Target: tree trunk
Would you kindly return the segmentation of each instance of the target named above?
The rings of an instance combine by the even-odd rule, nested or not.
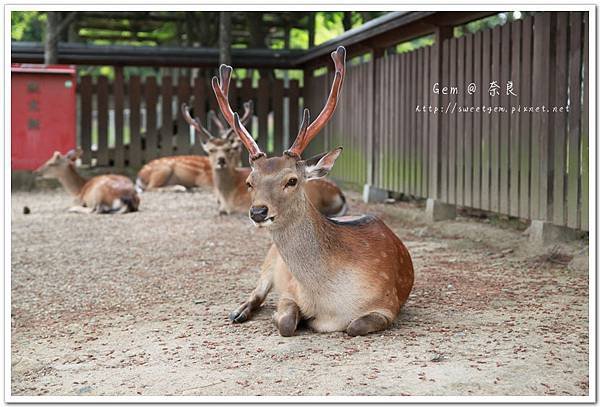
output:
[[[345,11],[343,15],[343,23],[344,31],[348,31],[348,30],[352,29],[352,11]]]
[[[55,12],[49,11],[47,13],[46,32],[44,46],[44,64],[54,64],[58,63],[58,42],[62,33],[69,27],[77,14],[77,12],[70,12],[61,17],[61,12]]]
[[[224,64],[231,65],[231,12],[220,12],[219,25],[219,64]]]
[[[262,49],[266,48],[266,34],[263,23],[263,12],[247,12],[248,26],[248,30],[250,34],[250,48]],[[261,78],[273,78],[273,71],[268,69],[258,69]]]
[[[60,21],[60,16],[59,12],[49,11],[47,14],[46,30],[44,50],[44,64],[58,64],[58,43],[59,37],[58,28]]]
[[[309,49],[314,47],[315,45],[315,21],[316,13],[314,12],[310,12],[308,16],[308,40],[309,42],[308,47]]]

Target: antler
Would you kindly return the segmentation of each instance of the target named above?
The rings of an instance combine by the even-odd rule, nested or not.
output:
[[[199,132],[203,133],[204,134],[210,139],[214,138],[214,137],[206,128],[201,125],[197,119],[198,118],[192,118],[189,113],[189,110],[187,104],[183,103],[181,108],[182,110],[182,114],[187,123],[193,127]]]
[[[208,119],[214,123],[218,128],[218,131],[221,133],[225,131],[224,125],[223,124],[219,118],[218,118],[216,112],[215,114],[214,110],[210,110],[208,113]]]
[[[306,148],[312,139],[316,136],[329,120],[333,114],[335,110],[339,96],[345,73],[345,56],[346,52],[344,46],[339,46],[331,55],[335,65],[335,74],[331,90],[324,108],[312,124],[308,125],[309,119],[308,109],[305,109],[302,124],[299,132],[291,148],[285,152],[287,155],[299,157]]]
[[[244,126],[248,124],[248,123],[252,117],[253,113],[253,100],[249,100],[243,104],[244,106],[244,113],[241,119],[241,122]]]
[[[240,121],[239,116],[233,112],[228,100],[228,93],[232,69],[229,65],[222,64],[219,69],[219,74],[220,78],[214,77],[212,79],[212,87],[223,115],[225,119],[234,130],[246,148],[249,152],[250,160],[253,161],[266,155],[260,150],[257,144],[248,131]]]

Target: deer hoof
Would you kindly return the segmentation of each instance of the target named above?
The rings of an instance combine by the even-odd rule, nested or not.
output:
[[[239,308],[233,311],[229,314],[229,319],[234,323],[242,323],[247,321],[250,315],[250,309],[249,305],[246,303]]]

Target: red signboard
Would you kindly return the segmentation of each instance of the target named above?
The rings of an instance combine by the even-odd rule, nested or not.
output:
[[[11,64],[11,169],[16,170],[34,170],[49,158],[54,151],[64,152],[75,147],[76,143],[76,70],[74,66],[55,65]]]

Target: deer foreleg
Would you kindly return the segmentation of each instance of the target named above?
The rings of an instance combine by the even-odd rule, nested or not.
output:
[[[251,294],[247,301],[230,313],[229,318],[233,323],[239,323],[247,321],[255,310],[259,308],[264,301],[273,286],[275,258],[278,254],[277,250],[274,245],[272,245],[261,268],[259,281],[256,287]]]

